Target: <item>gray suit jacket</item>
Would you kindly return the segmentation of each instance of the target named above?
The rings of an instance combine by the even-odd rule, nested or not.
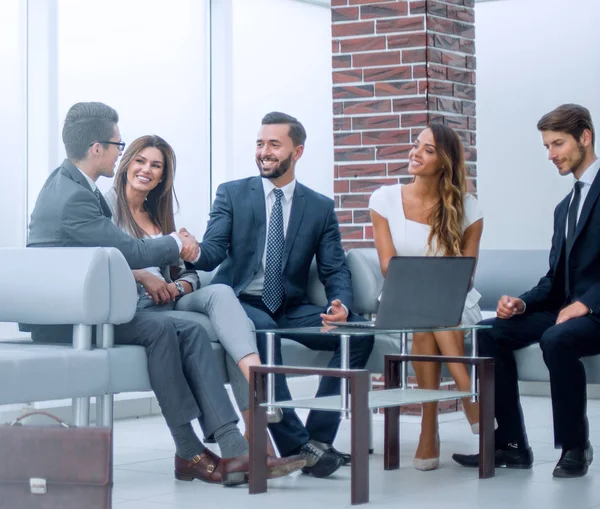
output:
[[[132,269],[140,269],[151,266],[177,265],[179,261],[179,251],[177,243],[171,236],[154,239],[136,239],[128,235],[112,222],[110,210],[103,197],[99,202],[82,173],[67,158],[48,178],[37,199],[29,227],[28,247],[115,247],[121,251]]]
[[[121,251],[132,269],[139,269],[151,266],[158,266],[178,263],[179,253],[177,242],[169,235],[158,239],[136,239],[128,235],[112,222],[110,210],[103,197],[99,201],[83,175],[68,159],[48,177],[39,195],[31,217],[27,247],[115,247]],[[20,330],[32,332],[33,341],[50,342],[71,342],[72,325],[37,325],[19,324]]]

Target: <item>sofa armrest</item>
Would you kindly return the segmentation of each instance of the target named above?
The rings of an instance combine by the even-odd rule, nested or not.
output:
[[[67,324],[82,324],[89,325],[109,323],[121,323],[129,321],[135,313],[135,286],[132,275],[122,254],[117,249],[93,248],[0,248],[0,278],[4,291],[0,293],[0,321],[50,325]]]
[[[360,314],[369,314],[376,313],[379,305],[379,298],[383,285],[383,278],[380,268],[377,253],[375,248],[357,248],[349,250],[347,257],[347,263],[350,269],[352,276],[354,299],[354,306],[353,311]]]

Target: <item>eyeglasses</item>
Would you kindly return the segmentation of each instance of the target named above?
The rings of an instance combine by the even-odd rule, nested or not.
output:
[[[122,141],[118,142],[108,141],[97,141],[99,142],[95,142],[89,145],[89,147],[91,147],[96,143],[107,144],[116,145],[122,153],[124,151],[126,144],[126,143]]]

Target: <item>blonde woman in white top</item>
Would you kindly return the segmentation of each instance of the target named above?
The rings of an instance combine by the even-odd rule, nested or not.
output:
[[[476,199],[466,193],[466,173],[462,143],[455,132],[444,124],[433,123],[419,135],[409,155],[409,173],[415,177],[410,184],[383,187],[373,193],[369,204],[374,232],[374,237],[382,272],[385,277],[391,256],[470,256],[477,257],[483,228],[482,214]],[[440,450],[437,416],[437,402],[423,404],[421,436],[414,460],[415,469],[432,470],[438,467]],[[412,354],[459,356],[464,355],[464,334],[460,331],[413,334]],[[439,388],[441,364],[437,363],[413,363],[419,388],[435,389]],[[462,324],[475,324],[482,318],[478,304],[480,296],[475,289],[471,289],[467,297]],[[470,377],[465,365],[449,363],[448,367],[459,391],[470,391]],[[479,413],[478,406],[465,399],[463,403],[468,420],[474,433],[478,433]]]

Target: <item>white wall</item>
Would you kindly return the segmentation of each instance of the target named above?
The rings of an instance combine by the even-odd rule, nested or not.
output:
[[[115,108],[120,114],[119,126],[123,140],[129,142],[144,134],[158,134],[173,146],[177,157],[177,173],[175,185],[181,208],[175,222],[195,232],[204,230],[205,216],[210,204],[209,176],[209,54],[208,1],[178,0],[167,4],[162,0],[104,0],[100,2],[82,2],[78,0],[57,0],[57,105],[53,132],[58,160],[49,162],[47,171],[59,165],[65,154],[60,135],[65,115],[71,105],[80,101],[102,101]],[[111,181],[102,178],[98,183],[103,192],[109,188]]]
[[[1,224],[0,247],[24,246],[25,237],[26,175],[26,95],[26,14],[23,1],[17,0],[1,0],[0,5],[0,67],[1,71],[0,90],[0,152],[2,156],[0,167],[0,212]]]
[[[282,111],[297,117],[307,129],[306,151],[296,167],[298,180],[321,193],[333,197],[333,156],[331,42],[331,10],[326,6],[301,2],[296,0],[216,0],[213,5],[213,127],[213,193],[221,182],[258,174],[254,159],[256,137],[262,117],[270,111]]]
[[[536,124],[540,117],[560,104],[570,102],[579,103],[589,108],[598,131],[600,127],[600,95],[597,90],[600,79],[600,60],[596,57],[598,21],[600,17],[600,1],[594,0],[505,0],[476,3],[478,162],[478,192],[485,214],[483,248],[532,249],[549,248],[552,232],[553,208],[569,191],[573,181],[570,177],[560,177],[555,167],[548,160]]]

